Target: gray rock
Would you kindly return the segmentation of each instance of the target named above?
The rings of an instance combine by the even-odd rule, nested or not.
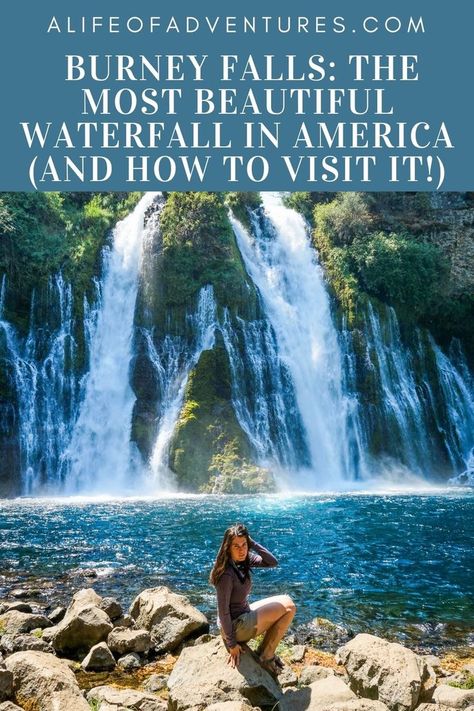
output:
[[[368,634],[360,634],[338,651],[336,657],[344,666],[348,675],[351,689],[362,697],[379,700],[395,711],[412,711],[420,701],[428,699],[422,697],[424,679],[429,677],[427,666],[421,658],[405,647]]]
[[[339,647],[347,642],[354,636],[352,631],[342,626],[320,617],[316,617],[311,622],[298,626],[291,637],[294,639],[294,643],[302,645],[311,645],[327,651],[333,652]]]
[[[133,628],[135,627],[135,623],[132,617],[129,614],[125,614],[120,617],[114,620],[113,622],[114,628],[119,627],[129,628]]]
[[[109,686],[101,686],[91,689],[87,694],[87,701],[92,701],[99,702],[101,711],[105,708],[109,709],[132,709],[136,711],[165,711],[167,708],[167,703],[155,695],[129,689],[120,689]]]
[[[33,613],[32,607],[27,603],[23,602],[14,602],[16,603],[8,604],[6,612],[7,611],[12,611],[14,610],[31,614]]]
[[[342,680],[337,677],[329,677],[315,682],[310,685],[296,690],[288,689],[279,703],[279,707],[280,711],[321,711],[322,708],[336,704],[333,711],[340,708],[343,703],[358,699],[352,691]]]
[[[117,627],[112,630],[108,636],[107,641],[109,647],[114,653],[121,654],[125,654],[131,652],[146,652],[153,647],[150,634],[146,629],[139,629],[133,630]]]
[[[221,638],[217,638],[207,643],[184,648],[179,657],[168,680],[169,698],[169,711],[180,711],[196,706],[205,707],[215,703],[229,701],[242,701],[243,697],[253,705],[266,705],[273,706],[282,696],[281,690],[273,679],[258,663],[252,654],[245,652],[241,657],[239,668],[234,670],[227,662],[229,656]]]
[[[297,645],[292,648],[290,655],[290,661],[295,663],[302,662],[306,653],[306,645]]]
[[[11,591],[10,592],[10,596],[18,599],[22,599],[30,597],[33,597],[38,592],[36,589],[32,590],[24,589],[22,588],[18,588],[20,589],[15,589]]]
[[[281,687],[281,688],[285,688],[298,685],[298,678],[294,671],[290,667],[285,665],[282,671],[278,677],[278,681]]]
[[[470,705],[474,705],[474,690],[467,690],[449,686],[450,685],[440,685],[435,690],[433,696],[433,701],[437,704],[441,704],[452,708],[465,709]]]
[[[21,651],[39,651],[49,653],[54,653],[53,648],[46,642],[42,639],[30,634],[13,635],[5,634],[0,639],[0,645],[7,654],[12,654]]]
[[[2,703],[0,703],[0,711],[22,711],[22,709],[11,701],[6,701]]]
[[[66,612],[66,608],[64,607],[59,606],[54,609],[48,616],[49,620],[51,621],[53,625],[57,625],[64,617]]]
[[[303,668],[300,675],[299,680],[300,685],[309,685],[319,680],[324,679],[331,676],[336,676],[333,670],[329,668],[318,665],[308,665]]]
[[[118,660],[116,664],[125,670],[129,671],[140,668],[142,665],[141,660],[138,654],[134,652],[122,656]],[[152,691],[151,689],[147,689],[148,691]]]
[[[51,711],[55,709],[70,709],[76,711],[90,711],[90,707],[85,700],[76,681],[74,674],[65,663],[51,654],[33,651],[15,653],[6,659],[6,666],[13,674],[13,683],[15,699],[19,705],[39,711]]]
[[[112,622],[118,619],[123,616],[123,611],[121,606],[119,602],[115,599],[111,597],[104,597],[99,604],[100,609],[104,610],[109,617]]]
[[[210,705],[211,706],[206,707],[206,711],[250,711],[253,707],[245,701],[230,701],[228,702],[222,702]]]
[[[0,615],[0,627],[3,628],[4,633],[11,634],[18,634],[27,633],[37,628],[45,628],[52,625],[46,616],[27,613],[14,610],[12,610]]]
[[[4,701],[9,700],[13,693],[13,676],[12,672],[6,669],[0,669],[0,701]]]
[[[467,673],[474,676],[474,663],[468,663],[463,666],[462,670]]]
[[[204,633],[208,631],[209,625],[206,617],[190,603],[186,597],[172,592],[167,588],[163,586],[145,590],[136,597],[130,609],[130,613],[135,621],[137,627],[147,629],[151,634],[151,638],[157,652],[171,651],[177,648],[184,639],[200,632]]]
[[[144,684],[144,688],[148,691],[154,693],[166,688],[167,684],[168,676],[159,674],[152,674],[146,681]]]
[[[320,707],[320,711],[389,711],[388,707],[380,701],[364,699],[354,699],[354,700],[327,705]]]
[[[438,674],[442,673],[441,662],[439,658],[439,657],[429,654],[431,655],[423,655],[422,657],[426,664],[432,668],[435,672],[437,674]]]
[[[116,663],[113,654],[105,642],[101,642],[92,647],[92,648],[83,660],[81,664],[82,668],[86,671],[109,671],[115,668]]]
[[[75,594],[62,621],[54,628],[54,632],[51,637],[51,642],[54,648],[58,651],[75,655],[82,651],[87,651],[100,642],[105,641],[113,627],[107,614],[99,606],[101,599],[93,589],[83,589]]]

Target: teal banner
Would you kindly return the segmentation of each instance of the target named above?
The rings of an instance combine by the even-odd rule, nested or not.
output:
[[[11,190],[297,190],[326,191],[471,190],[473,147],[472,34],[474,5],[456,0],[448,5],[429,2],[311,2],[307,0],[222,3],[206,0],[198,4],[137,1],[133,4],[118,1],[68,3],[51,0],[43,4],[5,3],[1,9],[2,110],[0,190]]]

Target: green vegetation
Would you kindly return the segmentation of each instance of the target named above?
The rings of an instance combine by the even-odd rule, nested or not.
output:
[[[170,467],[175,472],[181,490],[238,493],[261,490],[270,486],[268,474],[249,463],[252,457],[250,444],[236,419],[231,400],[230,372],[227,354],[222,343],[218,343],[214,349],[203,352],[196,366],[190,374],[186,388],[184,402],[171,444],[170,455]]]
[[[261,206],[262,200],[259,192],[228,192],[225,197],[225,204],[231,209],[235,216],[246,228],[250,230],[251,226],[249,211],[254,210]]]
[[[317,204],[329,202],[334,197],[335,193],[327,192],[300,192],[296,191],[284,195],[283,200],[284,205],[302,214],[309,223],[312,224],[314,215],[314,209]]]
[[[212,284],[218,303],[240,313],[245,312],[255,307],[255,292],[249,283],[228,218],[223,193],[187,192],[183,193],[170,193],[161,216],[161,230],[163,251],[159,266],[157,292],[154,297],[153,309],[161,321],[170,307],[189,307],[202,285]]]
[[[474,689],[474,675],[470,674],[469,674],[466,679],[461,682],[449,682],[450,686],[466,690],[469,690]]]
[[[107,231],[120,219],[130,212],[140,197],[140,193],[1,193],[0,198],[0,272],[6,273],[9,289],[14,295],[11,319],[25,329],[27,325],[32,290],[44,288],[50,276],[61,270],[65,279],[71,283],[76,293],[82,294],[91,288],[91,278],[97,273],[99,256]],[[80,309],[82,305],[82,298],[78,298],[76,306]]]

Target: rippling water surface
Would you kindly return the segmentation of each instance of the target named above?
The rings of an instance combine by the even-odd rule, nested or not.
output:
[[[17,500],[0,502],[0,598],[12,588],[35,580],[43,598],[67,599],[72,591],[85,584],[78,572],[93,568],[99,576],[92,582],[99,593],[115,595],[126,605],[145,587],[164,584],[185,594],[215,621],[215,598],[207,579],[225,527],[240,519],[248,525],[252,536],[275,553],[281,563],[277,569],[256,571],[253,578],[253,598],[284,592],[293,595],[298,607],[297,624],[319,615],[349,626],[355,631],[366,631],[398,638],[414,646],[435,647],[474,642],[474,493],[454,492],[441,495],[426,494],[330,495],[287,498],[271,497],[196,497],[155,500]]]

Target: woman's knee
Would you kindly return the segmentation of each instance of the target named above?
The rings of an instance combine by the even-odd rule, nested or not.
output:
[[[283,595],[282,598],[283,603],[287,612],[290,613],[290,612],[294,615],[296,612],[296,606],[292,598],[288,595]]]

